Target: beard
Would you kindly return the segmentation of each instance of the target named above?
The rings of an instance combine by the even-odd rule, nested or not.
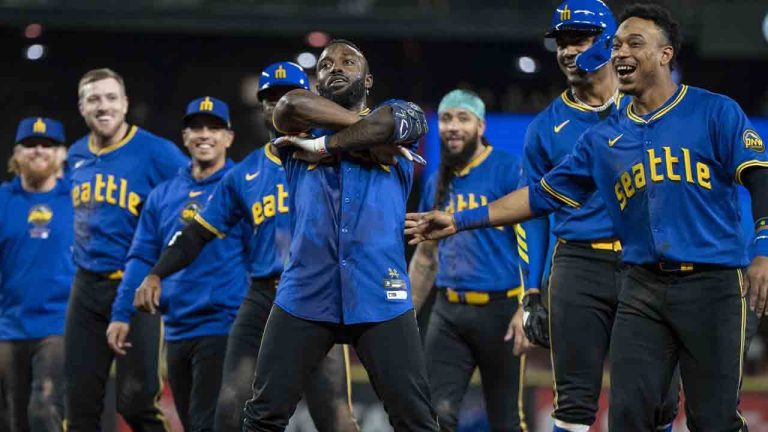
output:
[[[29,184],[36,185],[42,184],[45,181],[58,172],[59,168],[58,164],[53,160],[49,160],[46,166],[42,168],[33,168],[31,163],[19,161],[19,169],[20,173]]]
[[[343,107],[348,109],[357,105],[365,95],[365,90],[364,77],[362,77],[352,82],[344,91],[340,93],[335,92],[327,86],[318,86],[318,94],[323,97]]]
[[[441,157],[443,162],[447,165],[453,168],[459,168],[467,165],[476,151],[480,140],[477,134],[468,138],[465,143],[464,148],[458,153],[451,153],[447,148],[443,141],[441,139]]]

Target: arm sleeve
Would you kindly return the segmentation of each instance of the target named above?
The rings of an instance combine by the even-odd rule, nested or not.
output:
[[[591,172],[591,162],[590,147],[583,134],[571,153],[558,165],[544,176],[541,181],[531,186],[529,190],[529,200],[531,209],[534,215],[539,216],[547,214],[565,205],[576,208],[581,207],[581,203],[588,199],[591,193],[596,189]]]
[[[140,216],[137,228],[128,255],[128,259],[122,281],[119,286],[112,308],[112,321],[128,322],[135,311],[133,304],[134,293],[146,275],[152,263],[156,261],[161,249],[163,241],[159,231],[159,219],[157,213],[156,204],[160,191],[156,192],[151,193]]]
[[[549,219],[547,215],[529,220],[515,227],[517,237],[518,251],[525,289],[540,288],[549,246]],[[522,166],[522,173],[520,177],[519,187],[532,186],[539,182],[551,167],[550,159],[544,147],[540,136],[532,125],[526,133]]]
[[[169,246],[162,253],[154,266],[149,272],[163,279],[183,269],[193,262],[199,255],[206,244],[215,238],[214,234],[195,220],[193,220],[180,234],[174,238]]]
[[[196,221],[205,228],[217,237],[222,238],[245,217],[244,205],[241,199],[237,184],[240,176],[240,170],[233,169],[225,175],[216,187],[210,196],[204,209],[194,217]],[[252,181],[260,181],[256,179]]]
[[[768,167],[768,155],[765,151],[765,143],[747,117],[736,102],[725,97],[720,104],[716,115],[710,117],[711,127],[715,128],[716,147],[719,154],[720,161],[737,183],[743,184],[743,174],[752,167]]]
[[[753,219],[758,224],[757,228],[768,225],[768,199],[765,198],[768,197],[768,167],[754,167],[743,174],[744,185],[750,194]]]

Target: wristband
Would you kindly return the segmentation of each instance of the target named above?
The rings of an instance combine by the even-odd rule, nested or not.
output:
[[[768,232],[762,232],[757,234],[754,240],[754,251],[756,256],[761,256],[768,257]]]
[[[471,229],[487,227],[490,226],[488,206],[482,206],[474,209],[461,211],[454,214],[454,222],[458,231],[463,231]]]
[[[756,230],[766,226],[768,226],[768,217],[762,217],[755,221],[755,225],[754,226]]]

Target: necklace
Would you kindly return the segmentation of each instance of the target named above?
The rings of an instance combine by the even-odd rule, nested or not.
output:
[[[576,102],[584,108],[590,111],[595,112],[599,112],[603,111],[609,107],[610,105],[614,103],[618,95],[618,88],[614,93],[605,103],[599,106],[595,107],[588,104],[579,99],[574,90],[571,88],[571,94]]]

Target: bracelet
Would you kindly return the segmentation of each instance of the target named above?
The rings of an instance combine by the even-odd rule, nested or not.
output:
[[[474,209],[461,211],[454,214],[454,222],[458,231],[462,231],[472,229],[486,227],[490,226],[488,206],[482,206]]]
[[[758,233],[754,240],[754,251],[756,256],[764,256],[768,257],[768,233],[762,234]]]

